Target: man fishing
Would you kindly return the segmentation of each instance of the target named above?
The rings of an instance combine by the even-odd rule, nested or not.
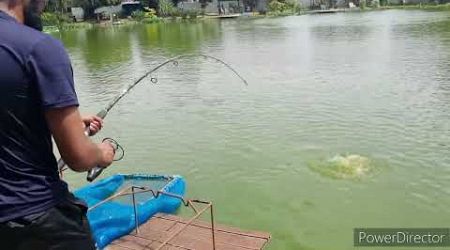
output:
[[[0,248],[8,250],[73,249],[95,249],[86,216],[86,206],[69,192],[66,183],[59,179],[57,164],[52,148],[52,135],[63,159],[72,170],[80,172],[87,171],[96,166],[105,167],[109,166],[113,160],[114,154],[113,146],[107,142],[95,144],[84,134],[85,126],[89,127],[91,134],[97,133],[102,127],[102,119],[94,116],[82,118],[78,110],[78,102],[74,87],[71,65],[67,54],[59,41],[41,32],[42,27],[39,16],[45,5],[45,0],[0,0]]]

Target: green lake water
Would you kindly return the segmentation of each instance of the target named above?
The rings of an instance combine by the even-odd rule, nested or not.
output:
[[[207,199],[214,202],[217,222],[249,229],[268,231],[274,236],[268,249],[342,250],[353,249],[353,227],[450,227],[450,12],[392,11],[296,16],[290,17],[167,23],[69,31],[53,34],[63,41],[71,57],[82,113],[95,113],[123,88],[137,79],[149,69],[170,57],[191,53],[204,53],[224,59],[248,79],[249,86],[245,86],[224,67],[212,61],[199,58],[183,60],[176,66],[171,64],[154,74],[159,80],[155,85],[148,79],[142,82],[113,109],[105,121],[105,128],[95,141],[107,136],[116,138],[126,150],[125,158],[108,169],[103,176],[115,173],[159,173],[183,175],[187,181],[187,197]],[[74,189],[85,184],[85,174],[69,173],[65,178]]]

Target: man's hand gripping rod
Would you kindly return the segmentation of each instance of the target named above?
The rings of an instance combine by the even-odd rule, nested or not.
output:
[[[102,142],[108,141],[113,147],[115,155],[118,150],[121,152],[119,157],[114,159],[114,161],[118,161],[122,159],[124,155],[124,151],[122,147],[119,145],[117,141],[111,138],[104,138]],[[88,171],[87,178],[86,176],[87,181],[91,182],[97,178],[102,172],[105,168],[98,166],[95,167]],[[62,176],[62,172],[66,170],[66,164],[62,158],[61,157],[58,161],[58,169],[60,173],[61,178]],[[103,110],[97,114],[97,116],[103,119],[106,115],[108,113]],[[89,126],[86,126],[85,133],[86,137],[91,135],[90,133]]]
[[[119,150],[121,152],[119,157],[114,159],[113,161],[118,161],[122,159],[124,155],[124,151],[123,149],[114,139],[110,138],[104,138],[102,142],[108,141],[113,147],[115,156],[116,156],[116,154]],[[105,168],[98,166],[97,166],[92,169],[88,171],[87,180],[87,181],[91,182],[97,178],[102,172]]]

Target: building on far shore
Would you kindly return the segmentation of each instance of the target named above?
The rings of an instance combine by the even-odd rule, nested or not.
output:
[[[131,16],[131,15],[133,12],[141,10],[141,12],[144,8],[141,2],[133,0],[122,0],[121,7],[122,11],[122,15],[127,16]]]
[[[207,15],[232,14],[248,12],[267,12],[267,0],[211,0],[211,2],[207,2],[207,4],[204,10]],[[178,9],[185,11],[193,10],[202,11],[201,4],[198,0],[186,0],[184,1],[180,1],[177,5]]]
[[[78,22],[84,21],[84,12],[83,8],[79,7],[71,7],[70,9],[73,20],[73,21]]]

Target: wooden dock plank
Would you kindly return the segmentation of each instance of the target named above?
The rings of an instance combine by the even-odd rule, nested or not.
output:
[[[139,234],[134,236],[134,231],[128,235],[121,238],[113,242],[106,250],[148,250],[155,249],[163,242],[185,225],[188,220],[177,216],[164,214],[157,214],[148,221],[139,227]],[[215,235],[216,243],[216,249],[223,250],[255,250],[264,248],[270,239],[270,234],[262,232],[242,230],[234,227],[216,225]],[[206,250],[212,249],[212,241],[211,224],[206,222],[196,221],[189,225],[167,244],[161,249],[168,250]]]
[[[215,235],[216,239],[216,243],[221,243],[225,245],[231,245],[237,247],[241,247],[255,249],[260,249],[259,246],[265,243],[266,239],[259,238],[250,236],[243,234],[236,235],[236,233],[230,231],[226,231],[220,230],[220,227],[216,230]],[[194,226],[188,226],[189,229],[181,232],[179,236],[194,237],[208,242],[212,242],[212,236],[211,229],[202,227]],[[185,224],[181,223],[176,226],[173,231],[174,232],[180,228]]]
[[[223,225],[219,225],[216,229],[216,230],[233,233],[245,235],[253,237],[262,238],[266,239],[271,237],[270,233],[258,231],[253,231],[240,229],[236,227],[234,227]],[[157,218],[165,220],[175,221],[179,223],[184,223],[187,221],[186,220],[178,216],[167,214],[163,214],[159,213],[154,216],[154,218]],[[199,221],[195,221],[191,224],[201,227],[204,227],[210,229],[211,224],[208,222]]]
[[[194,231],[189,230],[196,228],[194,226],[189,229],[183,231],[169,242],[174,246],[180,247],[181,246],[187,249],[212,249],[212,239],[211,232],[206,229],[201,229],[207,231],[200,234]],[[176,231],[170,232],[166,232],[149,229],[145,231],[140,231],[139,237],[133,236],[125,236],[141,240],[140,237],[153,241],[152,246],[159,245]],[[235,239],[229,242],[222,240],[220,236],[216,234],[216,246],[220,249],[234,249],[238,250],[251,249],[261,249],[256,245],[251,243],[246,245],[239,242]],[[125,243],[125,245],[123,241],[117,243],[122,246],[130,247],[131,243],[130,245],[127,240]],[[135,249],[152,249],[152,247],[143,248],[138,245]],[[260,242],[259,246],[260,245],[264,242]]]
[[[230,245],[238,248],[240,247],[254,249],[260,249],[260,246],[265,244],[270,235],[266,233],[254,232],[247,231],[247,232],[242,231],[236,228],[226,227],[222,226],[218,226],[215,233],[216,239],[216,243],[222,243],[222,245]],[[188,226],[189,230],[185,230],[180,233],[179,237],[186,236],[185,238],[194,237],[194,236],[198,239],[208,242],[212,242],[211,225],[208,223],[197,222],[192,225]],[[168,219],[171,220],[178,220],[178,224],[169,229],[170,234],[174,233],[186,224],[186,222],[176,217],[165,216],[161,217],[158,216],[153,219],[162,223]]]

